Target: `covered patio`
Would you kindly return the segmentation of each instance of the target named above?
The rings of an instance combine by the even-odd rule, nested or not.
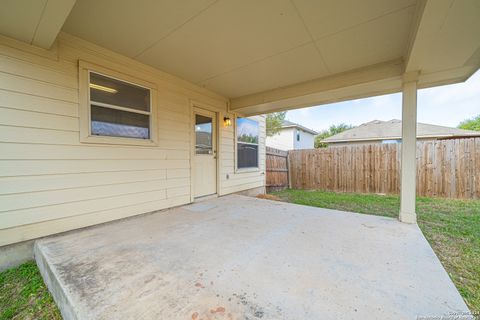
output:
[[[372,319],[416,319],[420,317],[455,315],[461,319],[469,319],[467,307],[418,227],[413,224],[405,224],[393,219],[296,205],[235,195],[231,195],[69,233],[36,241],[35,256],[42,273],[64,316],[71,319]]]
[[[415,199],[417,89],[466,81],[480,66],[480,2],[473,0],[350,0],[336,1],[280,0],[255,1],[219,0],[161,1],[27,0],[3,2],[0,12],[0,124],[2,143],[0,178],[0,252],[15,251],[15,261],[31,258],[33,240],[36,261],[65,319],[372,319],[414,319],[419,316],[460,315],[468,309],[416,224]],[[403,93],[402,117],[401,202],[398,220],[293,205],[232,195],[239,192],[263,192],[265,185],[264,114],[396,92]],[[196,125],[211,123],[208,153],[197,152]],[[99,121],[121,129],[142,128],[140,137],[121,131],[114,136],[92,130]],[[255,132],[247,142],[238,131],[238,119],[253,117]],[[252,164],[239,165],[240,146],[249,144]],[[138,99],[122,99],[123,92],[133,92]],[[197,202],[205,195],[219,198]],[[27,243],[26,254],[17,249]],[[207,118],[197,123],[197,114]],[[95,83],[95,76],[107,83]]]

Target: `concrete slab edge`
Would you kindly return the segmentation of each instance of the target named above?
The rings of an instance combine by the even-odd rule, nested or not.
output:
[[[40,241],[35,241],[34,248],[34,257],[40,272],[44,281],[53,297],[54,300],[61,313],[64,320],[78,320],[78,318],[74,308],[70,297],[68,291],[63,288],[62,284],[58,281],[59,277],[55,270],[53,269],[52,264],[48,262],[48,258],[42,251],[41,245]]]

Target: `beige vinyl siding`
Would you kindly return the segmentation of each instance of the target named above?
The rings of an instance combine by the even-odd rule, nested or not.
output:
[[[222,124],[226,109],[227,99],[187,82],[135,61],[66,34],[61,34],[50,51],[43,50],[0,36],[0,246],[188,203],[192,201],[190,164],[191,142],[191,101],[196,101],[218,113],[219,125],[219,194],[226,194],[264,185],[264,134],[261,138],[260,170],[253,172],[235,173],[234,126],[225,128]],[[80,143],[78,61],[84,61],[155,84],[157,93],[157,124],[158,146],[146,146]],[[264,132],[264,117],[258,117]]]

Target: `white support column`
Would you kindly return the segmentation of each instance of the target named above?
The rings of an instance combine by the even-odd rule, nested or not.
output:
[[[402,102],[402,137],[401,160],[401,195],[399,221],[407,223],[416,223],[416,212],[415,208],[416,200],[416,144],[417,110],[417,84],[418,72],[404,76]]]

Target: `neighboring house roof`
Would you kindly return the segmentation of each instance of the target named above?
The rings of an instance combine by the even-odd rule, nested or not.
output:
[[[318,135],[318,132],[314,131],[315,130],[310,129],[298,124],[287,120],[283,120],[282,124],[282,128],[297,128],[309,133],[310,133],[313,135]]]
[[[401,129],[402,121],[394,118],[393,120],[385,121],[376,120],[365,123],[357,127],[345,131],[325,139],[321,142],[329,143],[367,141],[390,140],[401,139]],[[422,123],[417,123],[417,138],[440,138],[467,137],[480,136],[480,131],[476,131],[466,130],[442,126]]]

